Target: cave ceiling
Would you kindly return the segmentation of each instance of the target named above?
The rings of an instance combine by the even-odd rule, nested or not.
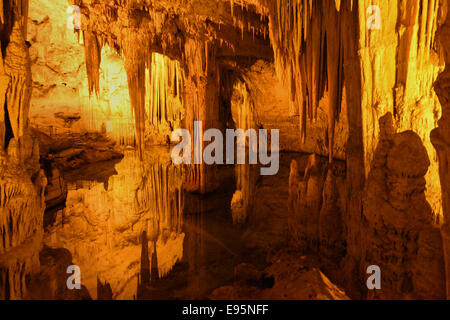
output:
[[[161,53],[177,60],[183,60],[183,49],[185,42],[189,38],[205,42],[213,42],[218,48],[215,56],[226,63],[231,63],[243,57],[247,58],[271,60],[273,56],[269,38],[268,17],[263,14],[264,10],[258,9],[256,1],[246,1],[230,5],[230,1],[213,1],[209,0],[187,1],[103,1],[73,1],[81,8],[82,18],[81,23],[83,31],[94,31],[100,42],[108,43],[119,51],[129,48],[144,50]]]

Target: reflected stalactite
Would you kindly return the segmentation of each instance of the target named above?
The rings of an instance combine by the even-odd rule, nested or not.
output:
[[[233,220],[233,223],[238,224],[244,224],[247,222],[249,215],[253,212],[256,192],[257,188],[257,183],[259,176],[259,170],[256,166],[242,165],[236,165],[235,169],[236,181],[237,179],[236,191],[233,196],[231,203],[231,208]]]
[[[142,168],[143,172],[140,184],[135,192],[135,199],[136,209],[138,213],[144,213],[148,212],[152,213],[152,218],[147,221],[148,233],[151,242],[159,239],[166,243],[172,234],[176,234],[181,232],[182,218],[182,214],[184,203],[182,180],[183,173],[182,168],[174,166],[168,163],[164,164],[156,162],[156,164]]]
[[[156,239],[150,240],[152,246],[150,251],[149,249],[149,239],[147,236],[146,230],[142,234],[141,267],[140,273],[138,277],[138,283],[136,296],[138,300],[146,298],[146,293],[150,291],[150,292],[157,293],[159,288],[158,287],[162,284],[159,282],[160,278],[158,265],[157,250],[157,243]],[[150,253],[151,251],[151,259],[150,257]]]
[[[183,178],[182,168],[172,165],[168,149],[154,149],[145,152],[142,162],[136,152],[126,152],[123,160],[116,165],[117,175],[110,176],[107,191],[101,182],[84,182],[69,187],[65,210],[58,213],[55,224],[51,226],[44,240],[46,244],[52,247],[65,247],[72,253],[74,262],[83,270],[83,283],[95,300],[97,287],[97,278],[110,283],[113,299],[129,299],[136,295],[136,281],[142,284],[157,277],[164,278],[184,255],[183,248],[184,234],[182,229],[184,201],[182,188]],[[156,273],[155,264],[153,253],[157,253],[158,266]]]
[[[141,248],[142,246],[141,255],[140,278],[140,284],[147,285],[151,284],[150,283],[151,276],[150,275],[150,266],[149,253],[147,233],[146,231],[143,231],[142,236],[142,240],[141,238],[142,243]]]
[[[28,279],[39,272],[40,265],[39,258],[39,251],[42,246],[42,232],[40,232],[34,236],[30,237],[20,246],[14,248],[8,252],[4,252],[0,254],[0,300],[16,300],[26,298],[29,290],[29,283]]]
[[[43,225],[43,215],[45,207],[45,199],[44,192],[47,181],[43,172],[39,166],[39,144],[30,134],[28,123],[28,117],[32,87],[31,64],[28,46],[25,41],[26,37],[28,10],[28,0],[16,0],[1,4],[0,38],[2,50],[0,65],[0,137],[1,141],[0,160],[1,164],[0,177],[0,299],[21,299],[26,296],[28,289],[27,278],[39,271],[39,257],[38,253],[42,245]]]
[[[154,282],[160,279],[159,274],[158,262],[157,253],[157,249],[156,240],[152,241],[153,247],[151,258],[151,264],[150,277],[150,281]]]
[[[201,296],[201,291],[203,287],[203,282],[201,268],[205,265],[206,257],[206,232],[207,228],[206,224],[206,220],[204,216],[207,209],[205,204],[205,200],[197,195],[189,195],[186,200],[185,213],[185,227],[186,231],[185,254],[183,260],[189,263],[189,277],[187,285],[192,298],[197,298]]]
[[[111,300],[113,299],[113,295],[112,290],[110,285],[107,281],[103,282],[99,279],[97,279],[97,300]]]

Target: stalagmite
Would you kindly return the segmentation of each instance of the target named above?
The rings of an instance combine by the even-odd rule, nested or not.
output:
[[[2,30],[1,42],[3,51],[0,57],[0,157],[2,164],[0,176],[0,299],[21,299],[26,296],[30,278],[39,266],[39,252],[41,245],[43,230],[43,214],[45,206],[45,198],[44,194],[46,179],[39,167],[39,147],[37,142],[31,137],[28,122],[32,86],[30,57],[26,41],[28,10],[28,0],[9,1],[5,7],[4,2],[0,0],[0,26]],[[7,7],[10,11],[4,12]]]

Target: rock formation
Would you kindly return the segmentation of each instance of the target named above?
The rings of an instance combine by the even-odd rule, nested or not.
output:
[[[23,298],[27,292],[26,278],[32,274],[39,265],[38,253],[43,233],[44,190],[46,185],[46,178],[39,166],[39,147],[36,139],[32,137],[28,124],[28,115],[31,93],[31,64],[28,47],[25,41],[28,10],[28,1],[20,0],[10,2],[7,7],[10,11],[4,10],[0,20],[2,56],[0,63],[0,93],[3,106],[0,115],[0,132],[1,144],[0,157],[1,165],[0,178],[1,184],[0,223],[0,277],[2,285],[0,296],[7,299],[14,299]]]
[[[366,243],[362,250],[365,250],[363,265],[366,269],[369,265],[379,265],[383,272],[382,290],[376,293],[387,299],[400,298],[442,299],[445,295],[445,280],[442,241],[439,228],[435,227],[431,209],[424,196],[425,184],[424,176],[429,166],[429,161],[426,150],[417,134],[410,131],[392,134],[393,130],[386,125],[380,139],[380,144],[374,155],[374,164],[367,180],[364,202],[364,214],[363,221]],[[382,120],[393,123],[387,119],[388,115]]]
[[[22,298],[27,296],[26,276],[37,275],[35,286],[48,282],[50,289],[41,294],[69,299],[58,276],[49,276],[70,262],[95,266],[86,275],[86,289],[92,298],[156,297],[167,289],[162,278],[188,255],[195,278],[188,284],[192,288],[204,278],[196,272],[208,261],[204,243],[207,233],[200,213],[213,211],[215,198],[219,196],[237,230],[259,226],[255,221],[261,207],[258,196],[264,189],[270,197],[284,190],[287,203],[273,205],[269,223],[278,219],[277,211],[287,212],[290,218],[264,233],[271,239],[274,235],[314,261],[330,280],[343,287],[351,298],[442,299],[450,296],[449,147],[450,22],[449,0],[381,0],[374,4],[368,0],[182,0],[96,0],[0,0],[0,298]],[[201,120],[203,129],[279,129],[282,159],[289,159],[278,178],[259,178],[256,166],[238,165],[233,168],[196,163],[176,167],[153,147],[172,144],[171,135],[176,129],[187,128],[194,137],[194,123]],[[368,265],[379,265],[383,271],[382,290],[371,292],[363,285]],[[345,297],[313,270],[317,285],[327,284],[326,297]],[[192,145],[192,159],[198,159],[209,144],[201,141],[199,150]],[[282,288],[286,278],[276,276],[275,288]],[[128,266],[120,265],[120,256],[132,257]],[[100,260],[106,258],[112,271],[103,270]],[[192,296],[203,297],[207,287],[203,288]],[[303,152],[309,155],[287,155],[283,152]],[[190,224],[201,229],[187,232]],[[259,232],[252,240],[263,242]],[[262,297],[274,297],[270,292],[260,293]],[[227,174],[226,188],[220,185]],[[182,223],[185,214],[189,223]]]
[[[447,299],[450,295],[450,253],[449,202],[449,177],[448,172],[449,140],[448,134],[449,116],[449,106],[450,98],[449,94],[450,74],[450,49],[449,45],[450,41],[450,17],[448,3],[444,1],[440,17],[442,25],[438,32],[441,49],[445,58],[446,64],[446,68],[439,76],[435,84],[435,90],[442,105],[442,116],[438,123],[439,127],[432,132],[431,138],[434,145],[437,150],[439,158],[439,171],[442,190],[442,194],[444,213],[443,227],[441,229],[443,239],[444,253],[446,269],[446,285]]]

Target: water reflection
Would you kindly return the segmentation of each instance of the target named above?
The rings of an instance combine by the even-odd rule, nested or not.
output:
[[[107,184],[94,181],[81,180],[69,185],[66,208],[58,213],[55,224],[48,229],[44,237],[45,245],[55,248],[67,248],[72,254],[74,263],[80,266],[82,274],[82,282],[90,293],[92,298],[97,298],[98,286],[107,284],[111,287],[113,299],[133,299],[137,293],[136,287],[151,280],[142,269],[148,268],[143,258],[151,259],[152,270],[157,270],[157,278],[164,277],[183,256],[183,243],[185,235],[182,231],[183,194],[182,189],[182,169],[172,165],[168,152],[163,148],[146,152],[144,162],[140,162],[135,152],[131,151],[126,152],[124,159],[116,165],[117,174],[110,177]],[[147,251],[147,257],[143,256]]]
[[[123,159],[117,163],[104,163],[65,176],[68,186],[66,207],[58,211],[53,222],[46,226],[42,241],[32,250],[39,259],[32,269],[27,292],[14,298],[47,299],[199,299],[208,298],[214,289],[234,283],[236,265],[247,262],[264,268],[267,252],[285,242],[286,217],[287,185],[289,166],[282,166],[282,175],[260,180],[258,167],[242,165],[216,168],[216,182],[220,186],[215,192],[205,195],[185,191],[186,175],[184,168],[172,165],[169,148],[155,148],[146,151],[142,163],[135,151],[126,151]],[[84,290],[66,290],[67,267],[72,264],[78,265],[81,270],[81,283]],[[261,197],[269,192],[274,197]]]

